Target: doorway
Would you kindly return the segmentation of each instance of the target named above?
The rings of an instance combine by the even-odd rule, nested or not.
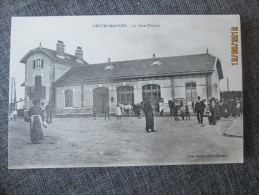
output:
[[[102,87],[100,87],[93,90],[93,107],[94,105],[97,110],[97,113],[102,114],[104,114],[104,110],[105,106],[109,103],[109,92],[108,88]]]

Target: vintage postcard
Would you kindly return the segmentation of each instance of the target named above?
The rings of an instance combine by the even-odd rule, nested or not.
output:
[[[160,16],[88,16],[54,17],[12,17],[11,33],[9,119],[8,146],[8,169],[41,168],[86,167],[165,165],[227,163],[243,163],[243,116],[241,38],[240,19],[238,15]]]

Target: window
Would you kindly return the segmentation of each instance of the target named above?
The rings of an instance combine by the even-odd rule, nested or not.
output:
[[[134,88],[130,86],[122,86],[117,88],[117,102],[123,104],[132,104],[130,105],[134,104]]]
[[[37,59],[33,60],[33,69],[39,69],[43,68],[43,59]]]
[[[65,107],[73,107],[73,91],[72,90],[69,90],[65,91]]]
[[[162,64],[161,63],[160,61],[154,61],[151,65],[151,66],[158,65],[158,66]]]
[[[115,67],[111,65],[109,66],[108,66],[104,69],[107,70],[111,70]]]
[[[151,104],[156,105],[154,106],[158,106],[159,103],[161,98],[160,87],[161,86],[153,84],[149,84],[142,87],[143,99],[144,101],[145,99],[146,98],[151,98]]]
[[[196,102],[197,96],[196,83],[186,83],[185,88],[186,86],[186,98],[187,102]]]

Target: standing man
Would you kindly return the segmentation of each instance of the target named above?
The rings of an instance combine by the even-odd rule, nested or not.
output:
[[[153,109],[151,103],[150,104],[151,99],[149,97],[149,100],[148,98],[144,104],[144,108],[143,110],[145,114],[146,120],[146,127],[145,129],[147,133],[156,132],[154,129],[154,118]],[[151,131],[148,130],[150,129]]]
[[[168,104],[170,111],[170,116],[174,115],[173,114],[173,101],[172,100],[168,100]]]
[[[141,119],[140,116],[140,111],[141,107],[139,103],[136,105],[136,111],[138,120],[139,119]]]
[[[203,113],[206,106],[205,107],[204,101],[202,101],[200,100],[200,96],[198,96],[198,100],[195,105],[195,111],[197,114],[197,116],[198,124],[202,124],[203,126]]]
[[[110,119],[109,114],[109,104],[108,104],[104,107],[105,119],[105,121],[107,116],[109,120]]]
[[[53,110],[51,101],[49,101],[49,102],[45,109],[46,113],[46,120],[47,124],[52,123],[52,112]]]
[[[213,98],[215,97],[211,98],[210,103],[210,110],[211,116],[210,117],[209,124],[214,125],[216,124],[216,107],[215,98]]]

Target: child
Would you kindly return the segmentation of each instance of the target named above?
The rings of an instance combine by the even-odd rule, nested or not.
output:
[[[189,117],[189,121],[190,119],[189,107],[186,101],[185,104],[185,109],[186,121]]]
[[[116,110],[117,119],[120,118],[121,120],[121,116],[122,114],[121,109],[119,105],[117,105]]]
[[[96,120],[97,110],[94,105],[93,107],[93,120]]]
[[[175,121],[178,121],[179,120],[177,116],[178,112],[178,105],[175,105],[173,110]]]
[[[185,105],[184,107],[182,103],[182,106],[180,108],[181,116],[184,121],[185,111]]]

